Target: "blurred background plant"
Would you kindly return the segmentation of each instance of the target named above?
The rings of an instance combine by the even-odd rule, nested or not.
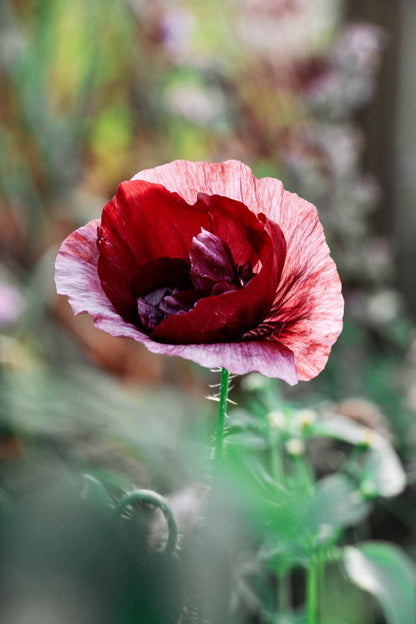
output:
[[[289,390],[269,381],[254,402],[238,381],[233,398],[263,425],[251,443],[267,452],[266,414],[290,405],[283,436],[302,407],[314,408],[319,423],[329,413],[354,426],[376,431],[383,444],[366,481],[353,474],[354,488],[338,471],[348,462],[345,446],[363,442],[316,429],[305,441],[298,431],[284,461],[300,471],[295,450],[308,442],[308,470],[323,478],[337,473],[337,480],[317,486],[318,496],[340,498],[358,493],[373,503],[341,510],[342,519],[321,523],[337,533],[348,526],[347,537],[359,542],[377,539],[397,544],[415,559],[416,389],[415,213],[415,48],[416,6],[406,2],[336,0],[247,0],[235,1],[123,0],[2,0],[0,7],[0,201],[0,476],[5,509],[16,499],[19,518],[32,516],[53,531],[55,511],[66,501],[67,529],[49,546],[56,559],[67,557],[55,544],[70,540],[84,471],[94,476],[114,500],[134,486],[151,487],[169,495],[183,491],[189,516],[199,516],[208,457],[201,455],[214,428],[212,404],[202,400],[213,375],[187,362],[155,356],[129,340],[115,339],[95,329],[89,317],[74,317],[66,301],[54,295],[53,264],[59,243],[76,227],[97,216],[120,182],[142,169],[180,158],[218,161],[234,157],[250,165],[256,175],[281,177],[287,188],[315,202],[343,282],[346,302],[345,330],[333,350],[327,368],[317,379]],[[302,582],[294,558],[280,525],[271,529],[284,551],[261,559],[253,557],[262,530],[252,528],[272,513],[265,501],[264,511],[246,475],[247,459],[239,463],[231,450],[232,473],[259,511],[260,520],[241,522],[228,507],[222,511],[236,529],[232,540],[225,529],[224,538],[234,545],[234,570],[247,566],[258,587],[243,585],[246,601],[233,600],[237,621],[266,621],[273,601],[268,592],[277,578],[294,592],[292,606],[302,603]],[[2,566],[9,623],[41,621],[67,621],[105,622],[101,611],[94,611],[92,594],[84,597],[91,608],[74,607],[78,590],[67,588],[65,605],[45,599],[60,583],[56,579],[39,594],[32,577],[19,575],[27,564],[13,548],[25,534],[20,553],[44,548],[42,530],[32,536],[24,521],[5,531],[6,561],[18,560],[20,573],[9,563]],[[370,622],[369,608],[355,592],[336,608],[344,589],[342,576],[328,574],[322,616],[328,622]],[[384,483],[393,458],[401,486],[387,493],[371,480],[379,469]],[[83,524],[84,538],[108,528],[95,507]],[[293,513],[305,514],[315,499],[310,495],[301,510],[293,501]],[[23,582],[30,588],[26,602],[14,595]],[[350,552],[346,571],[351,578],[358,555]],[[383,605],[388,622],[405,622],[397,618]],[[31,619],[35,601],[41,615]],[[263,405],[270,392],[275,393],[271,404]],[[63,568],[51,568],[62,581]],[[242,541],[249,544],[236,559]],[[216,575],[208,565],[205,578]],[[286,492],[300,487],[296,479]]]

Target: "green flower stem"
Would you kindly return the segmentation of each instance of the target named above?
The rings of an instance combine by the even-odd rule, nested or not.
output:
[[[285,480],[285,474],[282,455],[282,447],[279,432],[272,429],[270,433],[270,471],[275,483],[279,487],[284,486]],[[290,580],[287,573],[278,573],[277,576],[276,615],[290,617],[291,613],[291,593]]]
[[[284,469],[281,452],[282,452],[282,448],[280,438],[276,431],[272,431],[270,437],[270,468],[272,476],[276,484],[283,486],[285,481],[285,476]]]
[[[318,587],[317,591],[318,593],[318,597],[324,595],[325,589],[325,567],[328,560],[329,562],[329,558],[325,559],[320,564],[318,570]],[[319,610],[319,599],[318,601],[318,612]]]
[[[310,561],[309,566],[307,572],[307,586],[306,590],[307,610],[307,624],[317,624],[318,596],[318,574],[317,565],[314,561]]]
[[[314,484],[314,480],[310,464],[306,460],[304,453],[295,455],[292,459],[298,474],[300,480],[306,492],[311,495],[313,494],[315,488]]]
[[[221,463],[223,454],[224,429],[229,385],[229,371],[222,367],[221,374],[220,393],[217,426],[216,433],[214,462],[216,467]]]

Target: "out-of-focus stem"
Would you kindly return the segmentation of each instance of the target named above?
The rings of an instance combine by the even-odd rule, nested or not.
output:
[[[317,566],[314,561],[310,561],[309,566],[307,572],[307,586],[306,590],[307,612],[307,624],[317,624],[318,591],[318,581]]]
[[[278,437],[272,431],[272,435],[270,437],[270,468],[272,476],[276,484],[280,486],[284,485],[285,479],[284,468],[281,453],[282,449],[281,447],[281,443]]]

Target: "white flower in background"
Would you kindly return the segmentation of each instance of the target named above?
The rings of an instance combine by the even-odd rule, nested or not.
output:
[[[215,127],[224,126],[225,122],[225,115],[227,108],[227,103],[223,92],[213,87],[194,84],[175,84],[168,88],[166,98],[166,100],[171,111],[182,116],[188,121],[204,127]]]
[[[240,5],[239,32],[241,39],[246,46],[260,55],[264,56],[275,65],[281,66],[308,58],[321,50],[325,47],[340,19],[340,2],[336,0],[243,0]]]
[[[0,283],[0,330],[3,330],[15,322],[23,310],[24,306],[24,302],[23,298],[16,288],[7,284]]]

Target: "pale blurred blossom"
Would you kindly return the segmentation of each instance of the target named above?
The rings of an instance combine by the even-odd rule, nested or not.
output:
[[[384,289],[371,295],[367,298],[366,312],[367,317],[372,324],[378,326],[387,325],[396,321],[402,311],[403,306],[401,298],[398,292],[391,289]]]
[[[345,274],[358,278],[365,278],[367,283],[370,282],[377,285],[381,285],[389,282],[393,278],[394,272],[394,261],[391,246],[388,240],[383,238],[377,237],[373,239],[369,239],[363,234],[361,241],[357,238],[353,254],[351,248],[343,257],[343,261]]]
[[[292,186],[309,197],[311,201],[317,205],[325,226],[336,232],[344,239],[349,238],[360,239],[367,231],[366,216],[373,209],[379,193],[378,187],[373,179],[367,176],[362,176],[360,168],[360,156],[362,145],[362,134],[351,125],[328,125],[317,122],[308,124],[303,131],[303,141],[301,135],[288,151],[287,166]]]
[[[395,270],[393,252],[391,242],[387,238],[381,237],[373,237],[368,243],[367,250],[366,271],[369,277],[373,282],[384,283],[391,281],[394,276]]]
[[[340,35],[325,55],[325,67],[308,86],[305,93],[306,101],[312,108],[324,114],[326,118],[338,119],[348,116],[353,111],[368,103],[374,92],[376,84],[375,79],[381,60],[381,56],[386,40],[385,34],[380,28],[370,24],[351,24],[341,31]]]
[[[322,151],[326,161],[326,167],[330,168],[331,174],[337,177],[343,177],[354,174],[359,168],[359,155],[363,145],[363,138],[361,132],[354,127],[349,125],[330,125],[318,123],[311,126],[309,130],[309,138],[312,143]]]
[[[380,65],[382,51],[386,44],[386,35],[382,29],[372,24],[366,23],[356,23],[350,25],[342,31],[337,41],[332,50],[334,63],[343,68],[350,73],[365,74],[373,77],[378,70]]]
[[[242,42],[254,52],[269,59],[278,66],[303,60],[317,53],[327,43],[328,37],[338,22],[340,15],[340,2],[336,0],[243,0],[240,4],[240,17],[238,22],[239,32]]]
[[[180,6],[176,6],[167,10],[162,18],[160,26],[160,30],[162,42],[166,50],[178,60],[189,55],[191,51],[191,47],[195,24],[193,15],[186,9]]]
[[[166,99],[169,107],[173,112],[182,116],[188,121],[204,127],[209,127],[214,128],[225,124],[225,120],[226,102],[224,94],[219,90],[213,87],[197,85],[198,84],[182,85],[178,84],[170,87],[168,90]]]
[[[282,411],[275,410],[270,412],[267,416],[267,420],[270,426],[275,429],[284,429],[286,424],[286,420],[284,415]]]
[[[24,308],[24,299],[17,289],[10,285],[2,283],[0,283],[0,330],[4,329],[14,323],[22,312]]]
[[[152,34],[153,42],[164,47],[171,61],[180,62],[187,59],[191,53],[195,22],[193,14],[177,0],[127,0],[131,8],[148,32]]]
[[[317,413],[314,409],[306,408],[297,411],[293,417],[293,420],[296,425],[301,427],[305,427],[309,426],[317,420]]]
[[[290,455],[295,456],[302,455],[305,451],[305,446],[304,441],[298,438],[292,438],[287,441],[285,446],[287,451]]]

